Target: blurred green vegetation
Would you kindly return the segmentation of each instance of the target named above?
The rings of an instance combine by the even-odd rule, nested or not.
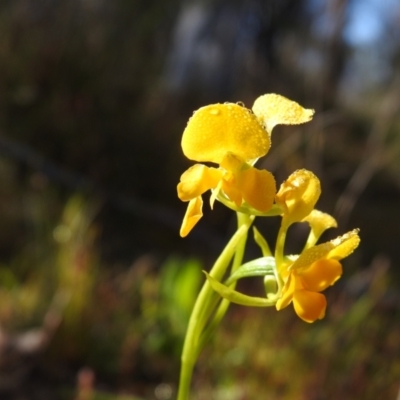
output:
[[[24,248],[11,265],[2,265],[0,272],[1,376],[0,393],[26,393],[24,387],[29,387],[35,393],[41,385],[55,399],[137,399],[123,393],[134,393],[146,399],[174,399],[181,347],[190,311],[203,278],[199,261],[171,256],[159,265],[151,255],[144,255],[127,268],[102,264],[94,246],[97,230],[92,221],[97,204],[74,195],[67,203],[58,221],[47,229],[42,229],[37,239],[42,249]],[[350,278],[330,291],[328,314],[324,320],[310,325],[299,320],[290,308],[278,313],[274,310],[247,309],[235,306],[219,332],[201,357],[194,381],[194,399],[262,399],[266,398],[317,399],[330,397],[374,399],[378,393],[387,398],[394,398],[398,390],[400,331],[400,317],[396,297],[392,298],[388,275],[389,260],[378,256],[368,268],[353,272]],[[42,220],[40,215],[36,222],[39,226]]]
[[[242,101],[248,106],[262,93],[277,92],[317,110],[312,123],[298,127],[276,127],[271,151],[259,166],[272,171],[280,184],[295,168],[310,168],[321,178],[323,193],[317,207],[337,217],[340,232],[328,233],[326,238],[360,226],[362,245],[346,263],[344,277],[330,290],[328,317],[310,326],[297,320],[292,311],[255,310],[233,307],[212,343],[205,350],[194,376],[194,399],[350,399],[395,398],[399,392],[400,275],[396,265],[399,258],[400,140],[400,39],[398,2],[287,0],[145,1],[59,0],[55,1],[3,0],[0,4],[0,399],[174,399],[178,374],[180,351],[189,312],[203,278],[201,269],[208,270],[235,224],[229,211],[217,205],[185,240],[177,236],[185,207],[176,197],[176,184],[189,163],[180,152],[180,136],[193,110],[211,102]],[[294,253],[300,247],[304,232],[299,225],[290,234]],[[277,223],[257,220],[257,226],[269,240]],[[258,292],[257,282],[242,283],[244,291]],[[259,256],[256,246],[250,247],[246,257]]]

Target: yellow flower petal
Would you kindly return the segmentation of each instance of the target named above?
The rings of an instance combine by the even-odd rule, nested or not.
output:
[[[236,172],[240,170],[245,163],[245,161],[239,158],[234,154],[230,152],[227,152],[224,156],[222,160],[221,159],[220,167],[228,171]]]
[[[282,290],[282,295],[280,299],[279,298],[276,304],[276,308],[278,311],[286,307],[292,302],[294,292],[296,288],[295,276],[294,278],[291,273],[290,274]]]
[[[320,292],[324,290],[335,283],[339,279],[342,274],[342,266],[339,261],[335,260],[327,259],[323,259],[317,261],[310,265],[310,267],[298,272],[298,275],[301,279],[303,283],[304,289],[315,292]]]
[[[300,221],[311,213],[321,193],[320,181],[313,173],[304,169],[293,172],[289,177],[281,186],[276,196],[276,203],[280,205],[284,209],[283,217],[289,224]]]
[[[330,251],[334,249],[335,245],[331,242],[327,242],[322,244],[317,245],[303,251],[300,255],[295,261],[289,268],[289,270],[296,270],[298,271],[303,270],[308,267],[315,262],[322,259],[327,258]]]
[[[260,157],[266,154],[270,147],[270,139],[268,134],[263,128],[254,114],[246,108],[236,104],[229,103],[227,104],[216,104],[203,107],[196,111],[190,119],[182,137],[182,148],[184,153],[187,158],[197,161],[208,161],[220,164],[227,152],[231,152],[243,160],[252,160]]]
[[[202,209],[203,202],[200,196],[191,200],[188,205],[187,210],[184,217],[180,231],[180,236],[183,237],[187,236],[193,228],[201,218],[203,214]]]
[[[301,124],[310,121],[315,111],[311,109],[305,109],[297,103],[277,94],[267,94],[259,97],[255,102],[252,109],[254,113],[263,124],[268,132],[271,133],[272,129],[278,124],[291,125]]]
[[[237,176],[240,170],[245,163],[244,161],[229,152],[224,155],[220,165],[223,170],[224,170],[223,175],[221,188],[225,194],[229,199],[235,203],[237,207],[240,207],[242,203],[242,196],[238,187],[237,186]]]
[[[216,188],[213,189],[210,198],[210,208],[213,209],[214,204],[221,190],[223,184],[223,180],[221,179]]]
[[[331,241],[334,246],[333,250],[329,252],[328,258],[339,260],[346,257],[352,253],[358,246],[360,242],[360,238],[358,234],[359,230],[355,228],[355,230],[349,232]]]
[[[307,291],[308,290],[299,290],[294,292],[293,299],[293,303],[296,314],[303,320],[309,323],[313,322],[318,319],[322,319],[325,315],[327,303],[325,296],[319,293]]]
[[[230,200],[234,202],[237,207],[240,207],[242,203],[242,194],[236,184],[236,179],[232,174],[228,173],[224,177],[222,181],[222,185],[221,188],[226,195]]]
[[[323,232],[327,229],[337,227],[337,222],[333,217],[326,213],[314,209],[314,210],[301,221],[304,222],[308,222],[313,232],[316,237],[320,237]]]
[[[276,185],[275,180],[272,174],[265,170],[259,170],[255,168],[249,168],[240,172],[238,176],[238,186],[244,200],[252,207],[259,211],[266,212],[272,207],[276,191]]]
[[[190,168],[183,173],[181,177],[181,182],[177,185],[178,197],[183,201],[188,201],[193,199],[199,196],[208,190],[217,186],[222,176],[222,172],[214,168],[210,168],[204,165],[200,164],[196,164]]]

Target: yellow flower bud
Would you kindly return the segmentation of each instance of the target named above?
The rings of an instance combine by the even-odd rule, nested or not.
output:
[[[282,207],[283,211],[283,217],[284,223],[289,224],[300,221],[311,213],[321,193],[321,189],[319,180],[312,172],[302,169],[294,172],[281,186],[276,196],[276,203]]]

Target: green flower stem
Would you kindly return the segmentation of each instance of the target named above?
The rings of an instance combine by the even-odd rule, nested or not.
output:
[[[290,224],[285,223],[283,218],[282,221],[281,226],[277,236],[277,240],[275,250],[275,258],[276,266],[278,273],[276,277],[278,285],[278,290],[277,295],[280,295],[282,287],[283,287],[283,283],[280,272],[282,270],[284,258],[284,247],[288,228],[289,228]]]
[[[247,227],[244,233],[238,240],[235,246],[234,251],[234,260],[232,264],[232,272],[239,268],[242,263],[247,239],[248,234],[248,230],[254,220],[255,217],[240,213],[237,213],[237,218],[238,232],[243,226]],[[203,321],[204,319],[203,328],[209,321],[210,317],[216,306],[221,300],[220,296],[212,289],[212,295],[209,299],[208,304],[204,305],[203,310]],[[214,279],[221,281],[226,272],[227,268],[231,261],[232,255],[227,260],[226,265],[223,269],[220,276],[216,276],[212,274],[215,266],[211,269],[210,274]],[[198,351],[201,351],[201,345]],[[228,244],[225,249],[229,246],[229,242]]]
[[[300,254],[306,250],[314,246],[318,241],[324,230],[317,230],[312,228],[310,232],[305,245],[301,253]]]
[[[253,227],[254,237],[256,243],[257,243],[261,250],[264,257],[272,257],[272,253],[269,246],[267,241],[265,239],[257,229],[258,228]]]
[[[190,319],[184,343],[181,360],[181,372],[177,400],[189,400],[190,388],[193,370],[195,363],[204,343],[200,338],[206,323],[209,319],[215,305],[213,298],[217,296],[207,280],[201,290],[194,306]],[[248,230],[254,218],[247,217],[240,218],[238,214],[238,222],[240,226],[216,261],[210,272],[210,276],[219,281],[221,281],[232,259],[233,255],[238,251],[242,258]],[[234,265],[240,261],[237,256],[234,261]]]
[[[236,271],[242,264],[247,240],[247,236],[248,228],[245,233],[241,238],[236,250],[234,260],[232,267],[232,273]],[[238,230],[243,226],[248,226],[249,229],[255,218],[255,215],[249,216],[248,214],[244,214],[237,211],[237,218]]]
[[[219,306],[211,320],[209,324],[205,329],[201,336],[201,348],[205,345],[215,332],[219,324],[225,315],[230,304],[230,300],[222,299]],[[235,272],[242,264],[247,240],[247,232],[243,235],[238,244],[236,250],[231,270],[231,273]],[[250,226],[256,217],[249,215],[237,212],[237,218],[238,230],[243,226]],[[229,286],[233,289],[235,288],[237,282],[236,281]]]

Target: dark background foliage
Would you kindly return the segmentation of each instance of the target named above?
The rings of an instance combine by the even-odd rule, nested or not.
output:
[[[170,255],[197,258],[207,269],[235,227],[232,213],[218,204],[212,212],[205,206],[205,217],[186,240],[177,235],[185,207],[175,196],[180,174],[191,164],[181,153],[180,138],[187,121],[195,108],[215,102],[242,101],[249,107],[260,94],[276,92],[316,110],[314,121],[299,127],[278,127],[274,129],[272,150],[259,165],[272,171],[280,184],[296,168],[309,168],[321,178],[323,193],[317,207],[336,216],[341,233],[358,226],[361,230],[362,245],[348,262],[343,280],[356,298],[367,290],[379,271],[384,271],[387,284],[378,297],[381,305],[376,315],[365,314],[356,324],[361,336],[363,323],[389,327],[388,331],[399,331],[399,260],[400,184],[400,6],[396,0],[217,0],[213,1],[101,0],[3,0],[0,5],[0,174],[0,261],[3,265],[4,306],[0,314],[0,327],[11,337],[37,325],[47,311],[45,298],[25,309],[24,301],[12,303],[8,289],[24,294],[32,277],[44,280],[50,297],[69,279],[45,275],[49,269],[61,271],[63,263],[75,265],[82,252],[87,255],[85,263],[91,282],[82,293],[92,288],[94,299],[74,309],[88,324],[79,330],[66,328],[64,311],[59,311],[62,328],[58,324],[44,353],[52,355],[50,365],[67,365],[67,378],[61,373],[53,379],[70,384],[81,365],[90,364],[113,388],[130,386],[125,382],[172,382],[177,374],[178,350],[184,327],[164,338],[164,345],[140,344],[145,335],[166,323],[175,326],[163,311],[151,315],[153,327],[138,304],[159,292],[160,271]],[[100,363],[101,348],[82,345],[72,349],[65,344],[70,333],[84,343],[93,327],[104,333],[105,352],[116,359],[114,366]],[[138,279],[137,297],[130,298],[119,285],[129,272]],[[112,334],[105,327],[112,323],[96,309],[96,296],[104,300],[113,316]],[[272,242],[274,222],[260,220],[259,227]],[[398,347],[386,338],[383,353],[399,353]],[[298,389],[298,393],[319,393],[314,382]],[[40,363],[28,372],[53,377]],[[301,244],[302,230],[293,232],[293,252]],[[134,315],[138,325],[126,331],[123,327]],[[83,225],[75,225],[68,212],[78,216]],[[372,349],[379,335],[378,328],[369,343]],[[174,366],[175,375],[164,366],[168,359]],[[276,322],[275,334],[289,322]],[[125,311],[119,320],[114,314],[119,307]],[[274,399],[289,393],[277,390]],[[200,371],[199,385],[208,372]],[[77,248],[69,242],[71,235],[76,239]],[[158,282],[155,289],[148,288],[151,281]],[[118,348],[123,343],[131,352]],[[337,236],[337,230],[325,238]],[[6,362],[3,371],[11,369]]]

